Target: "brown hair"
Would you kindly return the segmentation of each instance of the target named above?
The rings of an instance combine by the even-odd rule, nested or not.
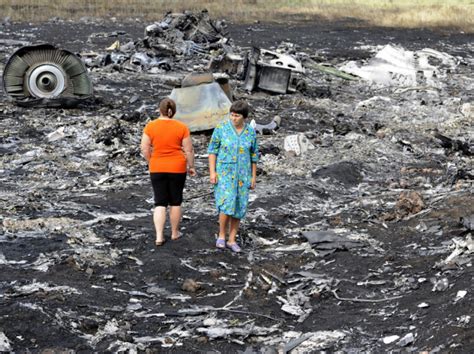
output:
[[[249,107],[247,103],[245,101],[239,100],[240,101],[236,101],[231,105],[230,110],[231,114],[233,112],[239,114],[240,114],[244,117],[242,118],[247,118],[249,113]]]
[[[167,117],[171,118],[175,115],[176,111],[176,104],[173,100],[169,98],[166,98],[161,101],[159,106],[160,114]]]

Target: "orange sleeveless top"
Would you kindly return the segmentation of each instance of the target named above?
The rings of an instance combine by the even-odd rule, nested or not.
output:
[[[182,148],[182,140],[190,135],[189,128],[182,122],[171,119],[155,119],[147,124],[144,129],[144,133],[150,138],[153,149],[149,165],[149,172],[156,172],[181,173],[186,173],[186,158]]]

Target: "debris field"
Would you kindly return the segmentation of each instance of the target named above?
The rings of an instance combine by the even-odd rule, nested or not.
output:
[[[4,93],[0,97],[0,199],[1,217],[0,250],[0,351],[131,351],[283,353],[299,353],[322,350],[383,352],[387,351],[472,352],[474,348],[472,270],[474,210],[473,195],[474,35],[444,30],[368,28],[352,21],[267,23],[237,24],[215,19],[206,13],[167,15],[155,23],[84,18],[75,22],[54,19],[40,24],[3,22],[0,26],[0,72],[12,54],[21,47],[48,43],[77,55],[84,62],[94,93],[73,108],[43,105],[19,106]],[[153,197],[146,165],[138,146],[145,123],[154,118],[159,101],[170,94],[191,73],[210,73],[227,76],[233,99],[246,99],[251,107],[249,122],[257,129],[260,152],[257,184],[238,238],[244,252],[238,254],[214,249],[218,223],[207,168],[207,147],[212,129],[193,131],[198,177],[188,178],[184,194],[182,230],[184,237],[156,249],[152,219]],[[254,53],[301,64],[299,70],[275,69],[270,62],[257,61]]]

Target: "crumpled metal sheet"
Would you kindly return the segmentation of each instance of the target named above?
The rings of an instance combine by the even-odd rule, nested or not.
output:
[[[455,248],[450,255],[446,258],[438,263],[437,262],[437,266],[442,266],[453,262],[461,265],[469,262],[472,258],[471,254],[474,254],[474,241],[471,235],[468,235],[464,240],[457,238],[452,239],[452,243],[450,246],[451,249]]]
[[[71,287],[67,286],[52,286],[49,284],[34,281],[30,284],[20,285],[12,287],[11,294],[10,296],[20,296],[29,295],[38,292],[42,292],[46,293],[51,292],[58,292],[66,294],[71,294],[80,295],[81,291]]]
[[[191,132],[212,129],[216,127],[218,123],[225,119],[228,115],[231,104],[229,99],[217,82],[213,83],[174,89],[169,96],[172,99],[177,103],[177,110],[174,118],[185,123],[189,128]]]
[[[315,249],[322,254],[325,255],[332,253],[338,250],[349,250],[353,248],[358,248],[367,247],[364,243],[357,241],[351,240],[341,235],[329,230],[325,231],[306,231],[301,233],[308,241],[312,246]]]
[[[227,37],[226,25],[224,21],[215,21],[210,18],[208,12],[205,10],[199,13],[186,12],[182,13],[169,13],[160,21],[150,25],[145,28],[145,46],[150,47],[155,47],[161,45],[166,45],[178,55],[190,56],[208,53],[212,49],[218,49],[228,41]]]
[[[463,226],[467,228],[466,229],[470,231],[474,230],[474,214],[469,215],[465,216],[464,216],[460,218],[460,221]]]
[[[304,333],[290,330],[283,333],[281,338],[277,339],[270,339],[264,342],[265,344],[270,345],[280,344],[282,354],[283,353],[290,353],[299,354],[313,352],[316,350],[321,350],[331,348],[338,342],[344,339],[348,334],[345,332],[338,330],[329,331],[331,330],[324,331],[306,332]]]
[[[276,326],[268,327],[257,326],[253,324],[248,324],[240,327],[238,326],[228,326],[223,322],[219,320],[218,326],[212,327],[200,327],[195,330],[198,332],[207,335],[211,339],[225,338],[234,337],[241,337],[245,338],[251,335],[254,336],[267,336],[277,331],[278,329]]]
[[[365,65],[360,65],[355,62],[349,62],[343,65],[340,69],[348,73],[356,75],[376,84],[383,85],[390,85],[411,86],[427,84],[435,87],[439,87],[439,78],[444,77],[447,71],[455,68],[458,64],[458,60],[453,56],[428,48],[419,51],[413,52],[397,46],[390,45],[386,45]],[[437,66],[430,64],[430,58],[435,58],[442,63]]]

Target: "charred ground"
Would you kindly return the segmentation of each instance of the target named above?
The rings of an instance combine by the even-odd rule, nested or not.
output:
[[[409,96],[390,88],[374,89],[362,83],[354,84],[329,75],[310,74],[307,92],[284,95],[244,92],[235,81],[236,97],[250,100],[255,120],[265,123],[280,114],[283,124],[275,134],[259,137],[264,160],[259,169],[259,185],[240,236],[245,251],[239,256],[213,249],[217,225],[207,174],[206,148],[209,133],[194,134],[199,178],[187,180],[183,239],[154,249],[151,216],[151,190],[138,148],[141,130],[161,98],[170,93],[169,71],[156,75],[110,67],[91,71],[96,98],[74,110],[28,109],[13,106],[2,96],[0,103],[1,126],[3,235],[0,239],[0,333],[7,337],[13,351],[61,350],[98,351],[123,349],[180,352],[271,352],[310,332],[314,335],[295,350],[387,351],[391,349],[472,353],[474,342],[472,323],[472,255],[444,262],[455,248],[452,239],[467,240],[471,230],[459,221],[474,214],[472,191],[472,155],[450,146],[443,147],[432,131],[470,143],[472,138],[472,117],[459,113],[462,103],[472,103],[473,35],[448,31],[367,28],[350,22],[328,23],[317,21],[313,23],[229,25],[229,35],[235,46],[272,48],[286,42],[295,45],[293,52],[305,52],[316,61],[337,65],[349,60],[365,60],[373,55],[371,48],[392,43],[413,51],[427,47],[460,57],[460,64],[436,96],[419,89]],[[144,23],[52,22],[41,24],[14,23],[0,27],[2,64],[19,44],[4,41],[49,42],[76,52],[102,51],[114,41],[138,41],[143,35]],[[322,230],[333,231],[360,243],[356,248],[343,247],[325,257],[315,254],[302,233]],[[285,135],[304,132],[317,148],[304,156],[288,155],[282,147]],[[378,95],[387,95],[399,111],[385,103],[356,105]],[[403,204],[402,193],[412,191],[424,200],[420,211],[414,196]],[[48,139],[48,134],[65,125],[67,134],[59,140]],[[188,71],[204,68],[204,60],[189,61]],[[410,333],[414,339],[405,343],[398,340]],[[387,344],[382,339],[394,335],[400,338]],[[466,290],[466,295],[456,300],[458,292]],[[285,300],[291,310],[281,311]],[[437,285],[445,277],[449,286]]]

